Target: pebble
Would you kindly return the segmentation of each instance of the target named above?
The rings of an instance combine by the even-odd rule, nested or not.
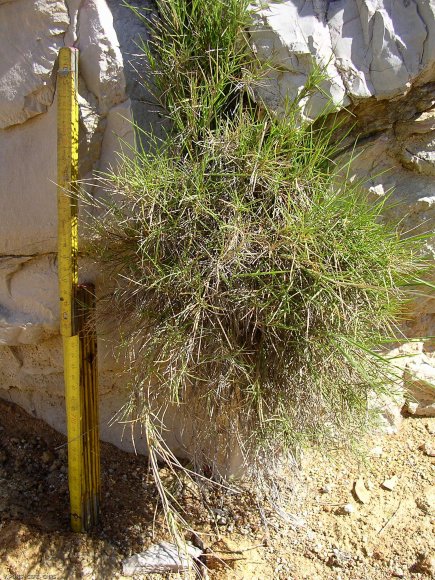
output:
[[[398,477],[396,476],[394,476],[389,479],[384,480],[383,484],[382,482],[382,487],[387,490],[392,491],[396,486],[398,482]]]
[[[353,556],[343,551],[338,548],[334,548],[333,551],[334,556],[340,561],[349,561],[353,559]]]
[[[326,484],[320,489],[321,493],[326,494],[327,494],[331,493],[332,489],[332,485],[330,484]]]
[[[343,505],[343,512],[347,514],[351,514],[355,512],[355,507],[350,503]]]
[[[435,457],[435,446],[431,444],[426,442],[423,447],[424,454],[429,457]]]
[[[371,495],[369,491],[367,489],[365,485],[364,480],[361,476],[355,483],[354,486],[354,491],[355,495],[360,502],[364,504],[365,504],[369,503]]]
[[[323,545],[319,542],[319,543],[315,545],[312,549],[315,554],[319,554],[321,553],[323,549]]]
[[[395,577],[399,578],[403,578],[405,574],[403,570],[404,569],[398,568],[392,571],[392,576]]]
[[[416,498],[417,507],[427,514],[431,514],[435,513],[435,487],[431,485],[424,488],[422,494]]]
[[[429,434],[434,435],[435,433],[435,423],[431,423],[429,420],[426,425],[426,428],[429,433]]]
[[[366,482],[366,486],[369,491],[372,491],[375,487],[375,485],[369,478]]]
[[[52,463],[55,459],[55,458],[54,454],[50,451],[44,451],[41,457],[42,462],[47,465],[47,464]]]
[[[375,456],[373,457],[378,457],[382,456],[383,452],[383,448],[380,446],[376,446],[371,449],[370,455]]]

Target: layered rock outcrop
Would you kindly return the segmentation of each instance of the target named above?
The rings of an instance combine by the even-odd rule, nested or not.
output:
[[[0,396],[18,403],[62,431],[66,427],[63,394],[63,363],[59,327],[57,276],[57,230],[56,167],[57,116],[55,95],[58,51],[63,45],[79,47],[80,161],[80,177],[87,180],[95,170],[106,170],[117,165],[121,143],[133,145],[134,133],[131,123],[132,111],[139,123],[158,126],[155,115],[144,102],[148,99],[136,71],[139,67],[136,42],[148,33],[130,10],[116,0],[9,0],[0,2],[0,305]],[[109,429],[108,423],[114,412],[122,406],[123,398],[120,386],[115,377],[116,361],[102,339],[100,346],[101,411],[103,438],[120,444],[120,429]],[[95,278],[88,264],[82,260],[81,277],[83,281]]]
[[[160,128],[161,121],[151,107],[135,70],[142,67],[135,42],[139,35],[146,37],[147,32],[131,12],[116,0],[0,0],[0,396],[17,402],[58,429],[65,429],[62,353],[58,330],[57,266],[56,259],[56,110],[55,93],[57,53],[63,44],[80,48],[80,176],[87,179],[94,170],[116,166],[120,142],[133,143],[132,113],[140,126]],[[351,171],[354,178],[363,179],[374,197],[390,194],[396,202],[385,217],[412,233],[433,231],[435,224],[435,0],[291,0],[264,3],[253,14],[252,45],[259,57],[274,65],[268,77],[261,82],[260,97],[282,114],[285,100],[294,98],[302,89],[314,62],[329,73],[322,90],[331,97],[335,108],[352,117],[359,140]],[[398,346],[395,354],[413,356],[401,359],[404,383],[415,386],[416,400],[408,406],[413,413],[433,413],[430,384],[434,377],[435,343],[430,340],[418,340]],[[122,388],[115,377],[116,362],[102,339],[100,349],[102,437],[128,449],[132,447],[130,437],[120,441],[120,429],[108,428],[108,420],[123,402]],[[435,301],[426,289],[414,305],[405,331],[413,337],[435,336]],[[321,114],[329,100],[319,92],[304,101],[304,114],[311,119]],[[83,281],[93,275],[84,263],[81,274]],[[435,256],[435,243],[428,239],[427,250]]]

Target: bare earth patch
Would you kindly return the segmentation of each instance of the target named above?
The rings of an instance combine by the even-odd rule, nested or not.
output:
[[[395,578],[435,578],[435,458],[430,456],[435,443],[435,419],[405,419],[399,435],[379,438],[368,443],[369,453],[365,460],[311,455],[305,458],[303,472],[280,482],[282,503],[257,502],[247,494],[231,494],[214,490],[204,490],[204,506],[192,486],[177,484],[162,467],[162,477],[179,498],[191,526],[200,534],[206,549],[204,560],[210,570],[204,573],[212,580],[255,579],[381,580]],[[102,514],[100,527],[90,535],[72,534],[68,527],[68,498],[65,438],[12,404],[0,401],[0,579],[12,578],[121,578],[121,562],[128,555],[142,551],[155,542],[168,538],[164,531],[163,518],[154,487],[148,475],[147,459],[126,454],[107,444],[102,444]]]

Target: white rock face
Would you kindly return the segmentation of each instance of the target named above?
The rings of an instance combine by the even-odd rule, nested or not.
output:
[[[141,23],[117,0],[0,0],[0,396],[16,402],[60,430],[65,430],[62,347],[59,335],[56,250],[57,222],[56,197],[56,61],[60,46],[75,46],[80,49],[80,176],[89,178],[95,169],[117,168],[120,139],[132,145],[134,135],[129,121],[133,116],[143,128],[162,129],[162,121],[152,111],[138,73],[142,65],[135,42],[139,35],[148,36]],[[259,97],[281,114],[285,111],[285,101],[298,96],[315,62],[326,70],[327,78],[321,87],[337,109],[345,107],[352,112],[360,142],[351,175],[364,180],[374,199],[395,189],[391,200],[401,202],[386,212],[386,218],[413,232],[426,232],[435,229],[435,0],[292,0],[263,2],[261,9],[255,11],[251,42],[258,56],[275,66],[259,90]],[[435,365],[434,342],[422,340],[400,346],[400,368],[405,386],[413,391],[407,407],[417,415],[432,412],[430,382]],[[99,346],[102,438],[132,451],[132,437],[119,424],[109,428],[110,420],[125,400],[113,356],[102,335]],[[411,336],[435,336],[435,301],[425,290],[413,306],[405,331]],[[304,115],[314,119],[325,109],[329,99],[319,93],[304,99]],[[186,435],[177,431],[177,416],[171,412],[172,434],[171,446],[177,454],[184,455]],[[96,279],[86,262],[80,272],[83,282]],[[145,440],[136,432],[136,445],[139,452],[147,450]],[[428,240],[427,249],[435,255],[435,242]],[[235,459],[229,470],[237,471]],[[147,2],[133,0],[144,8]]]
[[[80,133],[80,177],[90,177],[94,169],[106,170],[118,164],[118,153],[122,148],[119,139],[131,146],[135,140],[131,124],[132,109],[138,112],[144,125],[153,125],[155,116],[143,102],[144,91],[140,86],[133,52],[140,34],[146,38],[146,31],[130,10],[115,2],[108,5],[105,0],[0,0],[0,328],[0,396],[15,402],[61,431],[65,431],[65,422],[62,345],[59,335],[57,264],[57,204],[56,181],[57,129],[55,89],[58,53],[61,46],[75,46],[80,49],[79,75]],[[103,338],[99,346],[99,365],[101,388],[101,428],[103,438],[130,450],[134,447],[127,435],[122,443],[122,426],[109,427],[110,420],[124,402],[119,381],[116,377],[117,363]],[[81,280],[96,280],[93,271],[81,260]],[[138,450],[145,452],[145,442],[137,439]],[[121,30],[123,38],[118,37],[117,29]]]
[[[124,72],[124,63],[115,29],[111,12],[105,1],[95,0],[89,0],[80,7],[77,19],[77,38],[75,45],[80,48],[80,59],[79,64],[82,76],[87,88],[97,99],[99,113],[103,114],[119,103],[126,100],[126,84]]]
[[[432,0],[287,0],[283,2],[262,2],[263,8],[255,15],[256,27],[252,34],[252,43],[259,56],[277,66],[260,92],[260,96],[270,105],[281,111],[284,97],[292,97],[300,92],[314,63],[324,69],[330,79],[323,88],[329,93],[337,107],[371,97],[378,99],[390,99],[408,92],[413,82],[431,72],[435,62],[435,6]],[[305,111],[308,117],[316,117],[321,111],[322,100],[317,96],[315,105],[310,98]]]
[[[0,31],[1,47],[0,70],[0,125],[1,129],[25,122],[29,118],[45,112],[52,103],[54,92],[54,83],[53,70],[59,49],[63,44],[63,37],[69,25],[68,9],[63,0],[14,0],[6,3],[0,3]]]

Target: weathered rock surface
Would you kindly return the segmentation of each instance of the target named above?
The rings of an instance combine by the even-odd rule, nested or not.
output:
[[[25,0],[15,0],[0,4],[0,32],[1,46],[0,73],[0,130],[23,122],[32,117],[45,112],[52,103],[55,86],[54,66],[60,48],[63,44],[63,37],[69,25],[69,18],[67,6],[63,0],[36,0],[32,2]]]
[[[275,64],[276,68],[261,94],[268,103],[280,108],[286,95],[294,96],[301,90],[314,63],[326,70],[330,79],[326,86],[334,102],[338,107],[371,97],[378,99],[390,99],[407,93],[413,82],[431,75],[435,59],[435,19],[433,3],[423,0],[412,1],[370,0],[287,0],[283,2],[262,2],[263,9],[256,13],[256,28],[252,34],[253,45],[260,57]],[[313,107],[312,98],[306,108],[307,115],[315,116],[320,112],[319,98],[315,97],[317,104]]]
[[[0,250],[0,396],[18,403],[35,415],[44,419],[61,431],[66,429],[63,396],[63,360],[59,328],[57,261],[56,143],[57,139],[55,90],[58,52],[61,46],[76,46],[80,51],[79,75],[80,135],[80,176],[86,179],[95,170],[118,166],[118,151],[134,143],[134,132],[131,125],[132,109],[137,109],[144,124],[152,125],[155,115],[144,101],[135,54],[139,34],[146,36],[144,28],[129,9],[116,2],[107,4],[105,0],[9,0],[0,2]],[[110,420],[123,403],[122,388],[116,376],[117,364],[103,339],[98,347],[102,398],[101,412],[103,437],[119,445],[122,437],[121,427],[109,428]],[[82,262],[81,275],[83,280],[95,279],[94,273]],[[133,449],[129,437],[124,447]],[[139,449],[145,451],[145,446],[139,441]]]
[[[410,394],[410,398],[407,404],[407,409],[412,415],[429,416],[435,416],[435,359],[423,354],[409,360],[406,365],[404,374],[405,384]]]
[[[87,88],[97,99],[99,114],[105,114],[112,107],[126,99],[126,87],[124,71],[124,61],[120,50],[119,43],[114,27],[112,14],[105,1],[88,0],[83,3],[78,12],[76,33],[77,37],[75,44],[80,50],[80,57],[79,64],[82,77]]]

